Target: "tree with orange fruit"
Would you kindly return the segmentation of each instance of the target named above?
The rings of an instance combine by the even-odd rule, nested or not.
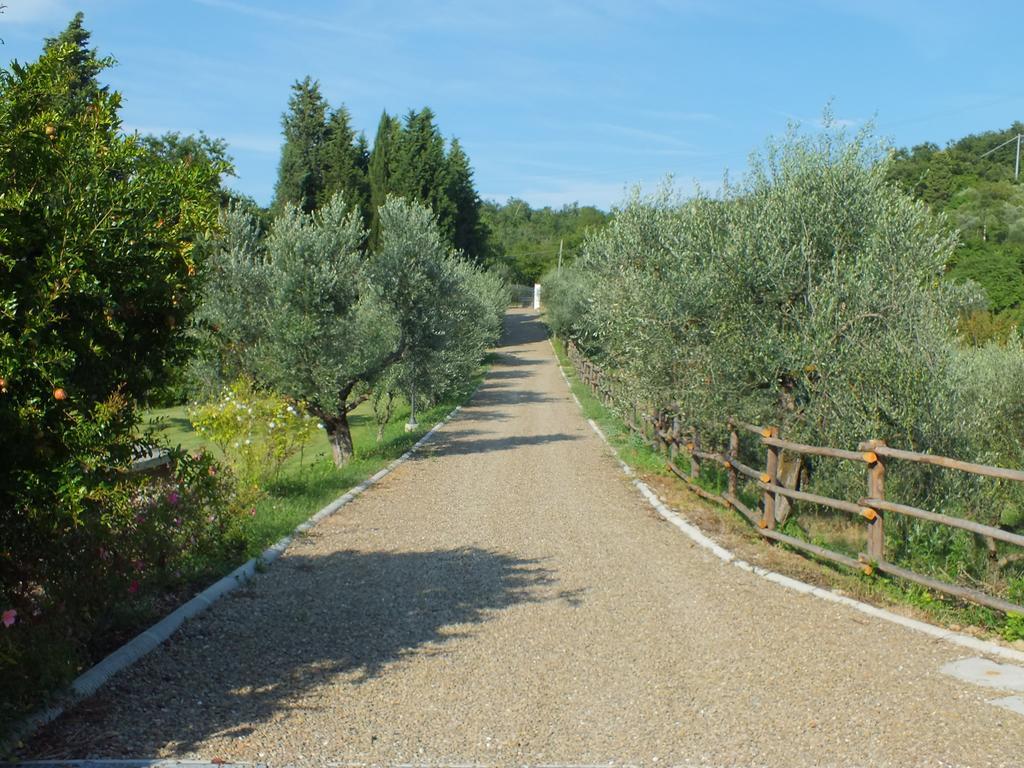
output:
[[[218,207],[217,168],[203,163],[170,162],[149,151],[137,137],[123,134],[118,115],[120,96],[97,83],[96,75],[111,63],[88,48],[88,36],[78,15],[62,36],[49,40],[39,60],[0,69],[0,523],[0,608],[17,611],[18,621],[36,611],[67,611],[66,637],[73,635],[74,611],[89,611],[88,576],[114,510],[125,506],[115,495],[137,439],[135,403],[187,356],[184,332],[203,270],[192,248],[195,239],[215,226]]]

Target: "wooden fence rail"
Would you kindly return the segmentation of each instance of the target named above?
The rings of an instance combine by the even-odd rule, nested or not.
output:
[[[887,500],[885,494],[885,473],[894,460],[926,464],[988,477],[1024,483],[1024,471],[980,464],[893,448],[878,440],[863,441],[855,451],[824,446],[807,445],[781,438],[776,427],[754,425],[731,418],[727,426],[729,437],[727,449],[716,451],[702,445],[696,429],[683,429],[677,418],[663,412],[646,413],[638,403],[630,403],[623,414],[627,426],[666,454],[667,467],[701,497],[737,510],[762,536],[826,560],[870,574],[876,570],[958,598],[1009,613],[1024,614],[1024,607],[982,590],[942,581],[886,561],[885,543],[885,513],[904,516],[970,532],[984,538],[991,556],[996,553],[996,540],[1024,549],[1024,536],[992,526]],[[781,499],[821,505],[850,515],[866,524],[866,550],[855,558],[774,530]],[[866,494],[855,502],[833,498],[787,487],[779,476],[783,451],[855,462],[866,467]],[[617,382],[584,356],[572,342],[567,342],[566,351],[580,378],[606,406],[618,406],[616,395]],[[763,471],[749,466],[739,460],[740,444],[739,429],[756,435],[765,449]],[[705,489],[697,482],[704,461],[719,465],[727,472],[727,490],[717,494]],[[761,492],[761,510],[751,509],[738,498],[739,476],[749,479]],[[688,471],[678,467],[679,454],[686,454],[690,460]]]

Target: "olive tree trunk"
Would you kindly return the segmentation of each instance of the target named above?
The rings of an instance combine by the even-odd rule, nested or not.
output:
[[[323,420],[328,439],[331,446],[333,459],[336,467],[342,467],[350,461],[353,455],[353,444],[350,426],[347,412],[343,410],[340,414]]]

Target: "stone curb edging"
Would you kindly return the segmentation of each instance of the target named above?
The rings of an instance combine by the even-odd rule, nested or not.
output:
[[[195,596],[158,622],[113,652],[74,680],[60,703],[29,716],[13,729],[0,746],[6,751],[58,717],[73,706],[94,693],[114,675],[128,667],[164,642],[188,620],[203,612],[219,599],[250,580],[261,570],[280,557],[296,537],[305,533],[326,518],[332,515],[405,462],[460,411],[464,405],[458,405],[398,458],[324,507],[258,556],[251,559]],[[466,403],[474,396],[475,390],[466,399]]]
[[[790,590],[849,607],[864,614],[925,634],[933,638],[966,648],[976,652],[1024,663],[1024,652],[950,630],[922,621],[903,616],[881,608],[746,562],[716,542],[683,516],[665,505],[647,484],[635,477],[635,473],[619,456],[617,451],[597,424],[591,419],[587,419],[592,430],[602,439],[632,483],[661,517],[672,524],[694,542],[722,561]],[[573,398],[582,410],[582,404],[573,392],[571,383],[555,352],[559,370]],[[549,337],[554,352],[554,344]]]
[[[258,763],[254,764],[225,762],[215,762],[200,760],[181,760],[173,758],[159,759],[82,759],[56,760],[52,759],[15,763],[14,766],[30,766],[34,768],[269,768],[266,764]]]

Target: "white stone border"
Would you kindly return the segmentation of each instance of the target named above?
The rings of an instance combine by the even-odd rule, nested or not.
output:
[[[746,562],[713,540],[682,515],[666,506],[647,485],[636,477],[632,469],[625,463],[597,424],[588,418],[589,425],[608,447],[626,475],[630,477],[633,484],[661,517],[675,526],[693,541],[722,561],[793,591],[847,606],[857,611],[977,652],[1024,663],[1024,652],[956,632],[922,621],[906,617],[878,607]],[[582,408],[555,350],[553,341],[549,337],[559,370],[577,404]]]
[[[254,575],[281,556],[296,537],[308,531],[324,519],[332,515],[405,462],[463,408],[459,405],[421,437],[412,447],[385,467],[324,507],[258,556],[251,559],[195,596],[158,622],[113,652],[74,680],[58,704],[29,716],[13,729],[1,746],[7,748],[32,735],[35,731],[51,722],[77,703],[93,694],[113,676],[128,667],[168,639],[186,621],[203,612],[220,598],[252,579]],[[477,393],[475,389],[466,399],[467,403]]]

